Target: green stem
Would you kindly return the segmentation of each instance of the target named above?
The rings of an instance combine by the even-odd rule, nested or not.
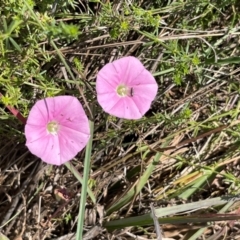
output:
[[[94,123],[91,121],[89,121],[90,125],[90,133],[91,135],[88,143],[86,149],[85,157],[84,162],[84,168],[83,179],[84,179],[82,187],[80,204],[79,209],[78,220],[77,231],[76,240],[82,240],[83,228],[85,212],[85,208],[87,193],[88,181],[90,169],[91,161],[92,142],[93,138]]]

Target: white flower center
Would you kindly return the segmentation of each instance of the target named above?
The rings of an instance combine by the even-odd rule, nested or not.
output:
[[[52,134],[53,135],[57,135],[59,129],[59,125],[56,121],[52,121],[53,122],[49,122],[47,125],[47,129],[48,133]]]
[[[130,88],[123,84],[119,85],[116,90],[116,91],[118,95],[119,96],[121,97],[132,96],[132,88]]]

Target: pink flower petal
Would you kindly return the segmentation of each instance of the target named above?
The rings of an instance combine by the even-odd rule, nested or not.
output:
[[[121,118],[132,119],[138,119],[142,117],[149,109],[153,100],[156,97],[158,88],[157,84],[154,78],[151,73],[147,70],[137,58],[133,57],[124,57],[120,59],[107,64],[100,70],[97,76],[96,86],[97,96],[98,101],[101,106],[103,110],[110,114]],[[123,97],[119,96],[116,90],[119,85],[123,85],[132,90],[133,96],[127,95]]]
[[[31,110],[25,128],[25,135],[27,140],[26,145],[32,153],[48,163],[56,165],[60,165],[70,160],[77,155],[77,153],[85,147],[90,137],[90,132],[88,119],[79,101],[75,97],[67,96],[60,96],[52,98],[48,98],[38,101]],[[57,134],[50,134],[47,129],[47,124],[53,121],[59,125]]]
[[[134,87],[133,88],[133,97],[132,97],[133,99],[137,96],[141,98],[142,97],[148,99],[150,102],[151,103],[154,98],[155,98],[157,94],[158,88],[156,84],[152,84],[144,85],[140,84],[142,85],[138,85]]]
[[[128,57],[124,57],[111,63],[114,67],[118,76],[118,78],[119,80],[128,85],[133,83],[131,82],[138,78],[138,76],[142,74],[145,71],[147,71],[143,65],[137,58],[130,56]],[[149,81],[147,80],[146,80],[147,82]]]
[[[119,101],[118,101],[116,105],[111,109],[111,113],[116,116],[120,118],[131,119],[138,119],[142,117],[142,113],[140,112],[138,107],[132,99],[128,98],[123,98]],[[119,111],[119,109],[122,109],[122,111]]]
[[[55,165],[61,165],[64,161],[62,163],[60,152],[59,140],[58,136],[54,136],[49,134],[33,142],[26,143],[26,145],[31,153],[42,159],[45,162]]]
[[[115,93],[112,97],[113,101],[109,101],[109,94],[102,94],[98,96],[98,101],[102,103],[102,105],[104,105],[106,106],[104,110],[106,112],[110,114],[120,118],[131,119],[138,119],[142,117],[142,115],[138,108],[132,99],[122,98],[118,97]],[[112,95],[111,93],[110,97]],[[120,110],[121,108],[121,112]]]
[[[142,97],[136,96],[135,95],[132,99],[134,103],[137,107],[139,112],[140,112],[141,116],[142,116],[150,109],[151,103],[148,98],[145,98],[141,96]]]
[[[108,111],[111,111],[112,107],[113,109],[114,107],[117,103],[117,102],[121,100],[121,97],[117,96],[118,95],[114,92],[110,93],[102,94],[97,95],[98,102],[102,104],[99,105],[103,105],[105,106],[104,111],[107,111],[105,112],[112,114]]]
[[[45,138],[48,134],[46,130],[46,124],[45,126],[37,125],[37,122],[34,123],[34,125],[30,123],[30,125],[27,121],[27,124],[25,126],[25,135],[27,139],[27,144],[30,143],[37,141],[40,139]]]
[[[59,142],[61,151],[61,155],[62,159],[71,159],[76,156],[77,153],[85,147],[89,139],[89,133],[81,133],[78,131],[64,127],[62,127],[62,128],[59,135]]]
[[[97,92],[102,93],[111,92],[116,89],[117,85],[118,87],[119,81],[120,81],[118,76],[114,67],[110,62],[109,64],[105,65],[102,69],[98,74],[98,78],[101,78],[101,81],[104,81],[104,84],[100,84],[102,83],[96,85]]]
[[[46,106],[39,101],[35,104],[35,106],[31,111],[31,115],[32,117],[28,119],[28,123],[33,125],[37,123],[39,127],[41,124],[41,126],[45,126],[48,121],[48,116],[46,108]]]

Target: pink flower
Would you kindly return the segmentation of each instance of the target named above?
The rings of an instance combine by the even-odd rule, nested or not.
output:
[[[88,119],[80,103],[77,98],[70,96],[56,96],[58,97],[47,98],[36,102],[36,103],[32,108],[29,114],[25,128],[26,144],[31,153],[41,158],[44,162],[56,165],[60,165],[72,159],[80,151],[86,146],[90,136],[90,131]]]
[[[97,96],[98,101],[101,106],[103,110],[112,115],[116,116],[120,118],[131,119],[138,119],[142,117],[149,109],[153,100],[156,96],[158,88],[157,84],[154,78],[151,73],[147,70],[137,58],[133,57],[124,57],[120,59],[107,64],[100,70],[97,76],[96,86]]]

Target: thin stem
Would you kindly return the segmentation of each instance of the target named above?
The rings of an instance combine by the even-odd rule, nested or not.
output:
[[[65,165],[73,174],[78,180],[83,186],[83,182],[84,182],[79,172],[78,171],[71,162],[66,162]],[[94,204],[96,203],[96,200],[94,195],[90,188],[87,185],[87,192],[91,199]]]

